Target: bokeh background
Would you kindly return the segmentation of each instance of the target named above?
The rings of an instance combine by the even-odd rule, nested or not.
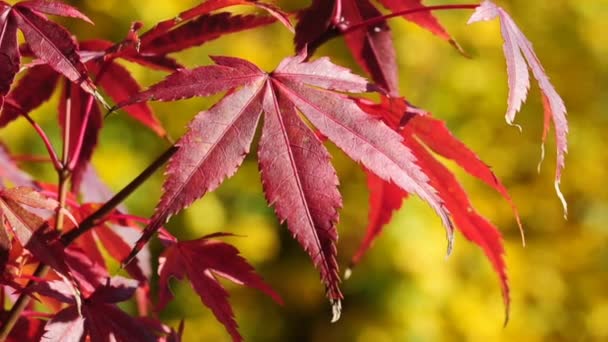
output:
[[[234,177],[171,221],[168,228],[179,237],[187,239],[222,230],[245,236],[229,239],[286,300],[282,307],[253,290],[240,288],[226,282],[241,330],[247,341],[608,341],[608,210],[606,134],[608,119],[608,0],[504,0],[496,2],[505,7],[530,39],[555,86],[567,105],[570,124],[570,146],[561,187],[570,204],[569,220],[565,220],[553,187],[555,148],[552,134],[546,144],[547,155],[541,171],[537,174],[542,126],[542,108],[538,89],[534,85],[517,121],[524,131],[505,125],[507,89],[506,73],[498,22],[466,25],[470,11],[441,12],[436,14],[473,59],[462,58],[450,45],[403,19],[391,19],[399,62],[402,94],[415,104],[446,120],[451,130],[489,164],[506,185],[520,211],[528,240],[524,249],[509,205],[489,188],[454,168],[476,207],[504,233],[513,300],[510,324],[503,329],[503,307],[498,281],[481,250],[458,235],[454,254],[446,260],[444,231],[434,213],[418,199],[409,199],[353,274],[342,286],[345,296],[343,316],[338,323],[330,324],[330,308],[317,274],[309,260],[267,206],[261,188],[254,151]],[[124,116],[116,115],[107,119],[93,163],[104,180],[113,189],[118,191],[165,149],[166,143]],[[123,38],[133,20],[141,20],[146,28],[198,3],[191,0],[155,1],[127,0],[70,1],[95,21],[95,27],[69,20],[61,21],[81,39],[100,37],[117,41]],[[293,53],[292,34],[278,25],[232,35],[174,56],[188,67],[210,64],[209,55],[230,55],[248,59],[269,71],[283,58]],[[344,269],[363,235],[367,217],[367,191],[362,170],[329,143],[340,178],[344,203],[339,226],[339,263]],[[160,315],[175,327],[182,318],[186,320],[185,341],[224,341],[230,338],[186,282],[174,282],[176,298]],[[153,104],[154,109],[173,137],[180,137],[192,116],[218,99],[212,98]],[[44,148],[25,122],[19,121],[0,131],[0,137],[14,152],[44,155]],[[160,195],[162,176],[160,172],[126,201],[130,212],[148,217]],[[33,115],[58,144],[56,97]],[[330,55],[334,62],[360,71],[338,38],[321,48],[316,55]],[[142,84],[151,85],[165,76],[127,63]],[[50,167],[33,163],[26,168],[43,179],[55,181]],[[280,5],[289,10],[305,7],[309,1],[280,1]],[[426,1],[430,4],[457,3],[453,1]]]

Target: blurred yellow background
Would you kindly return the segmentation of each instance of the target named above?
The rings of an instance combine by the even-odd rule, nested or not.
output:
[[[555,150],[553,135],[548,136],[547,155],[539,175],[536,170],[540,155],[542,112],[539,92],[535,85],[517,120],[524,132],[505,124],[507,83],[498,22],[465,25],[471,11],[436,12],[443,24],[473,58],[465,60],[450,45],[403,19],[390,20],[399,60],[402,93],[413,103],[446,120],[451,130],[489,164],[506,185],[520,210],[528,240],[524,249],[509,205],[489,188],[454,168],[478,209],[504,233],[513,300],[510,324],[503,329],[503,307],[498,281],[481,250],[458,235],[453,255],[447,261],[444,255],[446,245],[443,229],[432,211],[418,199],[408,200],[350,278],[342,286],[345,296],[343,316],[338,323],[330,324],[330,309],[316,270],[284,226],[280,226],[263,198],[254,150],[234,178],[172,220],[168,226],[179,238],[195,238],[211,232],[225,231],[247,236],[229,239],[284,298],[285,306],[279,306],[256,291],[227,284],[243,337],[250,341],[608,341],[608,210],[606,132],[608,121],[608,0],[504,0],[496,2],[507,9],[533,44],[540,59],[567,106],[570,125],[569,152],[561,187],[570,205],[568,221],[563,218],[561,206],[553,189]],[[124,116],[116,115],[106,120],[94,162],[103,179],[116,191],[126,184],[165,148],[166,143]],[[141,20],[146,28],[198,3],[191,0],[155,1],[128,0],[70,1],[95,21],[94,27],[70,20],[62,20],[81,40],[97,37],[120,41],[134,20]],[[227,55],[249,59],[268,71],[293,52],[291,32],[278,25],[232,35],[174,56],[189,67],[211,63],[207,55]],[[345,201],[340,220],[339,263],[345,268],[364,233],[367,217],[367,192],[361,168],[330,145]],[[185,341],[224,341],[230,338],[186,282],[172,284],[177,297],[160,316],[175,327],[182,318],[186,320]],[[179,138],[192,116],[216,101],[217,97],[152,105],[172,137]],[[22,119],[0,131],[0,138],[16,152],[44,154],[44,147]],[[160,172],[126,201],[131,213],[149,217],[160,194],[162,176]],[[360,73],[341,39],[335,39],[316,52]],[[59,145],[55,98],[34,115]],[[143,85],[151,85],[165,75],[128,64]],[[28,169],[46,180],[55,181],[50,167],[32,164]],[[280,1],[280,5],[289,10],[307,6],[307,1]],[[426,4],[458,3],[438,0]]]

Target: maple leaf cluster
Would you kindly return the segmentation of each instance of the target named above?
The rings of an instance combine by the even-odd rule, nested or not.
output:
[[[235,341],[242,340],[225,288],[218,282],[218,276],[261,291],[280,304],[282,300],[231,245],[219,239],[231,234],[217,233],[189,241],[179,241],[163,227],[168,220],[235,174],[249,152],[257,130],[261,130],[257,155],[264,195],[280,222],[284,223],[317,268],[332,306],[333,321],[339,319],[343,297],[337,255],[339,211],[342,205],[339,181],[324,142],[329,140],[366,171],[369,190],[369,219],[364,239],[346,271],[346,279],[408,195],[419,196],[439,215],[445,227],[450,254],[456,229],[483,250],[499,277],[508,318],[510,299],[502,239],[496,227],[473,208],[466,192],[436,155],[449,159],[502,195],[510,204],[521,230],[517,209],[504,186],[481,159],[451,133],[445,123],[401,97],[396,56],[388,20],[397,16],[424,28],[464,53],[460,46],[433,15],[432,10],[475,9],[469,23],[499,18],[510,85],[506,118],[511,125],[527,94],[530,68],[542,91],[545,128],[542,140],[546,139],[550,123],[554,123],[558,152],[555,189],[566,206],[558,186],[567,149],[566,107],[547,77],[529,41],[506,12],[489,0],[477,5],[423,5],[420,0],[379,0],[390,14],[385,14],[370,0],[315,0],[309,7],[294,13],[298,23],[292,27],[292,15],[271,4],[252,0],[208,0],[140,33],[144,24],[135,21],[121,42],[101,40],[79,41],[69,32],[46,16],[51,14],[93,22],[77,9],[57,1],[29,0],[12,5],[0,0],[0,129],[21,118],[28,121],[47,147],[49,164],[58,172],[58,184],[48,184],[33,179],[20,168],[21,161],[0,144],[0,284],[14,307],[0,313],[0,339],[14,340],[179,341],[184,322],[176,330],[161,323],[155,316],[172,298],[169,279],[186,279]],[[185,134],[142,173],[115,195],[107,189],[90,164],[103,126],[105,110],[124,112],[164,139],[168,134],[147,102],[176,100],[225,94],[214,106],[195,115]],[[196,47],[230,33],[257,28],[277,22],[294,32],[295,56],[286,57],[273,72],[265,72],[245,59],[211,55],[214,64],[188,70],[169,54]],[[164,163],[168,162],[161,198],[150,220],[130,214],[119,204]],[[61,92],[57,113],[62,134],[60,154],[30,113],[47,101],[56,90]],[[317,47],[336,37],[343,37],[353,57],[368,75],[369,80],[331,62],[328,57],[312,58]],[[165,79],[145,90],[119,61],[123,60],[170,73]],[[157,233],[165,249],[159,257],[157,302],[151,292],[151,256],[145,245]],[[124,265],[127,277],[111,276],[104,254]],[[137,303],[138,317],[130,316],[115,304],[132,299]],[[234,14],[224,9],[238,4],[255,8],[254,14]],[[31,298],[43,303],[52,314],[38,312]],[[22,31],[25,43],[18,45],[17,32]],[[376,93],[375,102],[362,93]]]

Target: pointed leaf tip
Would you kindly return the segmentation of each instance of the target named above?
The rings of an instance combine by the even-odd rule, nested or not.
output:
[[[342,305],[340,300],[330,300],[330,302],[332,309],[332,316],[331,323],[336,323],[340,318],[341,317]]]
[[[352,268],[350,267],[348,267],[345,271],[343,276],[344,280],[349,280],[352,275]]]

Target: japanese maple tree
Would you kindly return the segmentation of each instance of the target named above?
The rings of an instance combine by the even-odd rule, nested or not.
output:
[[[101,39],[81,41],[47,16],[56,15],[93,22],[77,9],[58,1],[30,0],[11,4],[0,0],[0,129],[17,120],[27,120],[48,151],[47,163],[57,172],[57,184],[50,184],[31,178],[4,145],[0,145],[0,295],[3,303],[8,299],[9,309],[0,313],[0,340],[97,341],[179,341],[184,327],[168,327],[154,316],[173,298],[169,285],[170,277],[187,281],[235,341],[242,340],[228,297],[218,278],[258,289],[280,304],[283,300],[224,238],[231,234],[219,233],[181,242],[162,226],[170,219],[233,176],[250,151],[256,132],[261,131],[257,153],[261,181],[268,204],[308,255],[319,274],[332,308],[332,321],[339,320],[343,298],[337,254],[339,212],[342,205],[339,180],[324,142],[329,140],[366,171],[369,192],[369,218],[364,239],[344,275],[348,277],[405,199],[414,195],[425,201],[439,216],[446,231],[448,255],[452,249],[456,229],[483,250],[498,276],[508,320],[510,297],[501,233],[473,207],[465,189],[437,156],[450,159],[470,175],[486,183],[508,201],[521,230],[518,211],[505,187],[486,164],[454,135],[440,118],[412,105],[400,92],[397,58],[388,20],[402,18],[427,30],[466,54],[432,13],[437,10],[472,10],[471,23],[498,18],[503,36],[509,89],[505,119],[511,125],[528,93],[530,69],[540,88],[544,107],[543,143],[553,122],[557,145],[556,190],[566,212],[566,202],[559,189],[567,146],[566,106],[549,80],[531,44],[506,11],[490,0],[477,4],[423,5],[421,0],[314,0],[309,7],[290,14],[269,2],[250,0],[208,0],[142,32],[143,23],[134,22],[122,41],[114,42]],[[214,106],[193,116],[185,134],[115,195],[103,184],[90,163],[106,116],[120,110],[163,139],[171,139],[147,102],[210,96],[224,94]],[[187,69],[169,54],[193,48],[235,32],[253,29],[277,22],[294,33],[294,56],[286,56],[274,71],[265,71],[239,56],[210,56],[214,64]],[[150,219],[131,215],[119,204],[134,191],[167,162],[161,198]],[[315,56],[316,49],[332,38],[343,38],[354,59],[368,75],[358,75],[332,62],[329,56]],[[60,91],[58,113],[61,141],[53,141],[29,114]],[[144,90],[120,60],[125,60],[168,73],[165,79]],[[149,240],[158,234],[164,249],[159,258],[158,279],[152,276],[149,259],[141,257]],[[110,275],[104,254],[123,264],[127,278]],[[132,299],[137,303],[138,315],[131,316],[115,304]],[[252,14],[233,14],[229,8],[240,4],[253,8]],[[150,291],[151,281],[158,281],[159,294]],[[46,313],[38,312],[33,300],[47,307]],[[18,31],[23,32],[23,43],[19,44]]]

